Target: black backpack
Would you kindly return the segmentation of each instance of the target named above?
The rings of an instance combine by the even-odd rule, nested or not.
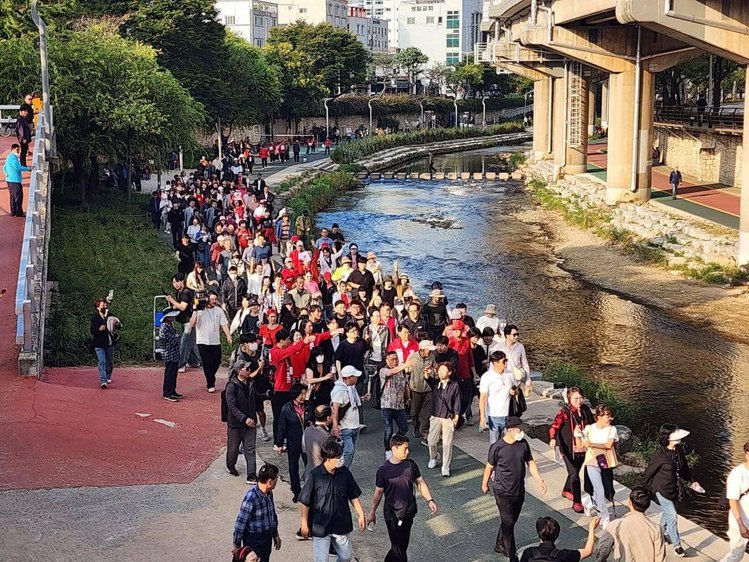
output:
[[[558,556],[561,552],[555,548],[547,554],[542,554],[539,548],[536,547],[531,549],[531,557],[528,562],[557,562],[560,560]]]
[[[221,420],[224,424],[228,422],[228,405],[226,397],[226,387],[220,393],[221,401],[220,410],[221,416]]]

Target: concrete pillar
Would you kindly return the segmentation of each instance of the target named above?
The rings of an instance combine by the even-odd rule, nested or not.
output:
[[[574,140],[574,143],[566,142],[566,148],[567,152],[566,156],[565,173],[574,174],[587,173],[587,160],[588,138],[587,132],[588,114],[592,112],[589,108],[589,99],[590,81],[581,76],[582,84],[582,90],[580,102],[580,136],[576,139],[571,139],[571,117],[570,113],[571,95],[568,93],[568,102],[565,110],[570,121],[568,124],[568,139]],[[572,73],[570,73],[570,85],[571,83]],[[579,146],[571,146],[576,143]]]
[[[565,161],[565,154],[566,140],[564,137],[564,126],[566,115],[566,111],[564,89],[564,78],[555,78],[553,81],[553,99],[552,120],[553,124],[552,131],[552,144],[554,167],[554,177],[557,178],[561,173],[561,169]]]
[[[551,158],[549,150],[551,116],[549,113],[549,105],[551,90],[548,78],[545,77],[534,82],[534,115],[533,120],[534,126],[533,147],[535,161]]]
[[[608,109],[609,107],[609,80],[604,80],[606,81],[601,82],[601,125],[604,130],[608,129],[609,113]]]
[[[592,136],[595,131],[595,122],[596,106],[595,102],[597,85],[591,83],[589,84],[588,107],[588,111],[587,130],[588,136]]]
[[[749,264],[749,127],[745,126],[744,128],[742,146],[744,166],[742,168],[740,202],[740,218],[738,248],[737,265],[741,266]],[[745,70],[747,79],[749,79],[749,65]]]
[[[638,153],[637,174],[638,190],[636,194],[630,191],[632,180],[632,152],[634,131],[635,81],[635,72],[633,67],[631,70],[609,75],[610,104],[617,109],[610,117],[608,133],[607,186],[606,200],[608,204],[638,199],[644,201],[650,199],[651,173],[652,126],[653,120],[654,81],[652,73],[642,70],[640,117],[638,131]]]

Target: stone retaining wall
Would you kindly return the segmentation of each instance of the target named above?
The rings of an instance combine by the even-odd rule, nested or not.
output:
[[[644,204],[632,203],[622,203],[612,208],[605,204],[605,183],[589,174],[569,175],[555,182],[549,181],[553,172],[553,164],[547,160],[524,166],[526,177],[539,179],[547,184],[547,188],[569,204],[571,209],[576,207],[583,210],[598,213],[608,218],[610,227],[626,231],[635,237],[642,245],[661,250],[670,266],[698,269],[711,262],[722,267],[735,267],[738,241],[737,233],[721,227],[706,224],[702,221],[670,213],[663,207],[652,201]]]
[[[661,162],[670,167],[677,167],[683,173],[697,177],[701,181],[736,186],[741,186],[742,156],[742,140],[741,131],[737,134],[704,133],[696,131],[689,131],[661,126],[654,126],[654,144],[661,149]]]

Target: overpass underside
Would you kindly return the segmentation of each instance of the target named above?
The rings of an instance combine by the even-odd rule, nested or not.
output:
[[[608,130],[608,161],[606,199],[612,205],[622,201],[646,201],[650,199],[656,74],[707,52],[732,60],[746,67],[749,62],[749,2],[734,2],[726,0],[522,0],[499,0],[491,4],[482,27],[487,33],[486,42],[476,45],[476,60],[534,80],[534,154],[537,159],[553,159],[555,174],[574,174],[587,172],[587,144],[595,113],[601,114],[601,125]],[[749,165],[742,168],[742,189],[738,265],[749,264],[749,194]],[[744,130],[743,148],[745,160],[749,155],[749,141]]]

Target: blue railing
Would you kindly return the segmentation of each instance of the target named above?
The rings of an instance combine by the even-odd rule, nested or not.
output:
[[[19,373],[23,375],[41,376],[43,364],[44,322],[47,297],[46,279],[47,275],[47,255],[50,233],[50,215],[51,181],[50,158],[54,153],[54,131],[51,106],[48,123],[44,112],[39,113],[33,152],[32,167],[29,189],[15,300],[15,312],[17,319],[15,342],[19,347]]]

